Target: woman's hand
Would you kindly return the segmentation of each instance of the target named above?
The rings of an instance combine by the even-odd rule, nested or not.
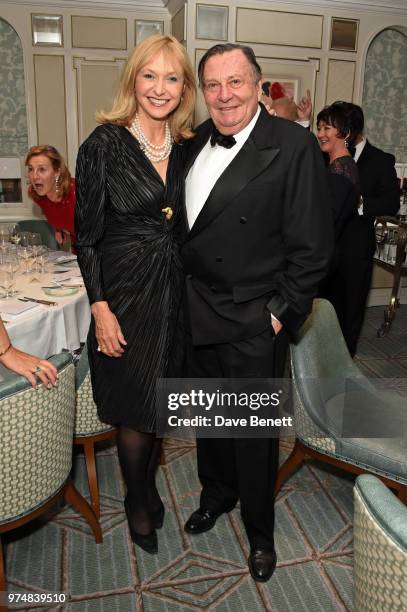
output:
[[[64,241],[62,230],[56,230],[55,233],[55,239],[58,244],[58,245],[62,246]]]
[[[92,303],[91,310],[95,320],[95,333],[99,348],[101,352],[111,357],[121,357],[124,351],[123,347],[127,344],[116,317],[109,308],[108,303],[103,301]]]
[[[56,367],[48,361],[41,359],[37,357],[21,351],[11,346],[4,355],[0,357],[0,361],[4,366],[18,374],[23,375],[31,384],[35,388],[38,382],[36,378],[40,379],[49,389],[53,384],[55,387],[58,375]]]
[[[65,245],[70,235],[68,231],[61,229],[63,230],[56,230],[55,233],[55,239],[57,243],[61,246]]]

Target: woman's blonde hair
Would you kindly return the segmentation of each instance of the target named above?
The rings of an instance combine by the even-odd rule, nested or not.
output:
[[[193,134],[191,128],[196,96],[196,85],[193,70],[185,49],[173,36],[161,35],[155,35],[147,38],[135,47],[122,73],[119,87],[110,112],[100,111],[96,113],[96,120],[100,123],[110,123],[127,126],[132,122],[137,110],[137,104],[134,91],[136,77],[138,73],[152,57],[162,52],[167,56],[179,62],[183,70],[184,84],[184,89],[180,104],[170,115],[169,122],[172,136],[175,141],[191,138]]]
[[[71,175],[63,157],[61,155],[56,148],[50,145],[39,145],[31,148],[28,152],[25,159],[25,167],[29,164],[31,158],[37,156],[42,155],[47,157],[51,163],[54,171],[59,173],[60,181],[58,189],[61,199],[65,198],[70,192],[72,186]],[[39,197],[32,185],[30,184],[28,191],[28,195],[32,198],[34,196]]]

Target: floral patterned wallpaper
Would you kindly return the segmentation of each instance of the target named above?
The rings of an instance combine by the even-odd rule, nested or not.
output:
[[[395,154],[397,162],[407,162],[407,37],[395,30],[389,29],[383,31],[372,41],[367,54],[362,106],[365,114],[365,132],[371,143],[389,152]]]
[[[28,148],[28,138],[24,78],[23,53],[19,37],[13,28],[5,21],[0,18],[0,88],[1,92],[0,105],[0,157],[24,156]]]

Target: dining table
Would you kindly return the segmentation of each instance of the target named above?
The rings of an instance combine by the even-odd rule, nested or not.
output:
[[[58,252],[50,252],[46,271],[31,271],[25,274],[19,273],[16,277],[13,297],[6,299],[0,298],[0,315],[14,347],[36,355],[42,358],[47,358],[64,350],[75,351],[86,341],[91,318],[89,302],[75,257]],[[72,293],[62,296],[54,293]],[[5,369],[1,368],[0,375],[4,375]]]

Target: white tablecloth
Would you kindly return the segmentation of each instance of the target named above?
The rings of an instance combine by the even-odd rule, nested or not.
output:
[[[81,287],[75,295],[64,297],[47,296],[41,287],[51,285],[52,272],[45,277],[41,276],[40,282],[31,282],[32,276],[19,276],[16,283],[16,288],[19,292],[18,297],[24,296],[58,302],[56,306],[48,306],[40,305],[31,311],[19,316],[13,320],[2,314],[2,319],[10,321],[5,325],[12,343],[18,349],[35,354],[43,358],[59,353],[63,349],[75,350],[79,348],[81,343],[85,342],[90,324],[90,307],[85,289]],[[11,300],[0,300],[0,314],[2,305],[6,304]]]

